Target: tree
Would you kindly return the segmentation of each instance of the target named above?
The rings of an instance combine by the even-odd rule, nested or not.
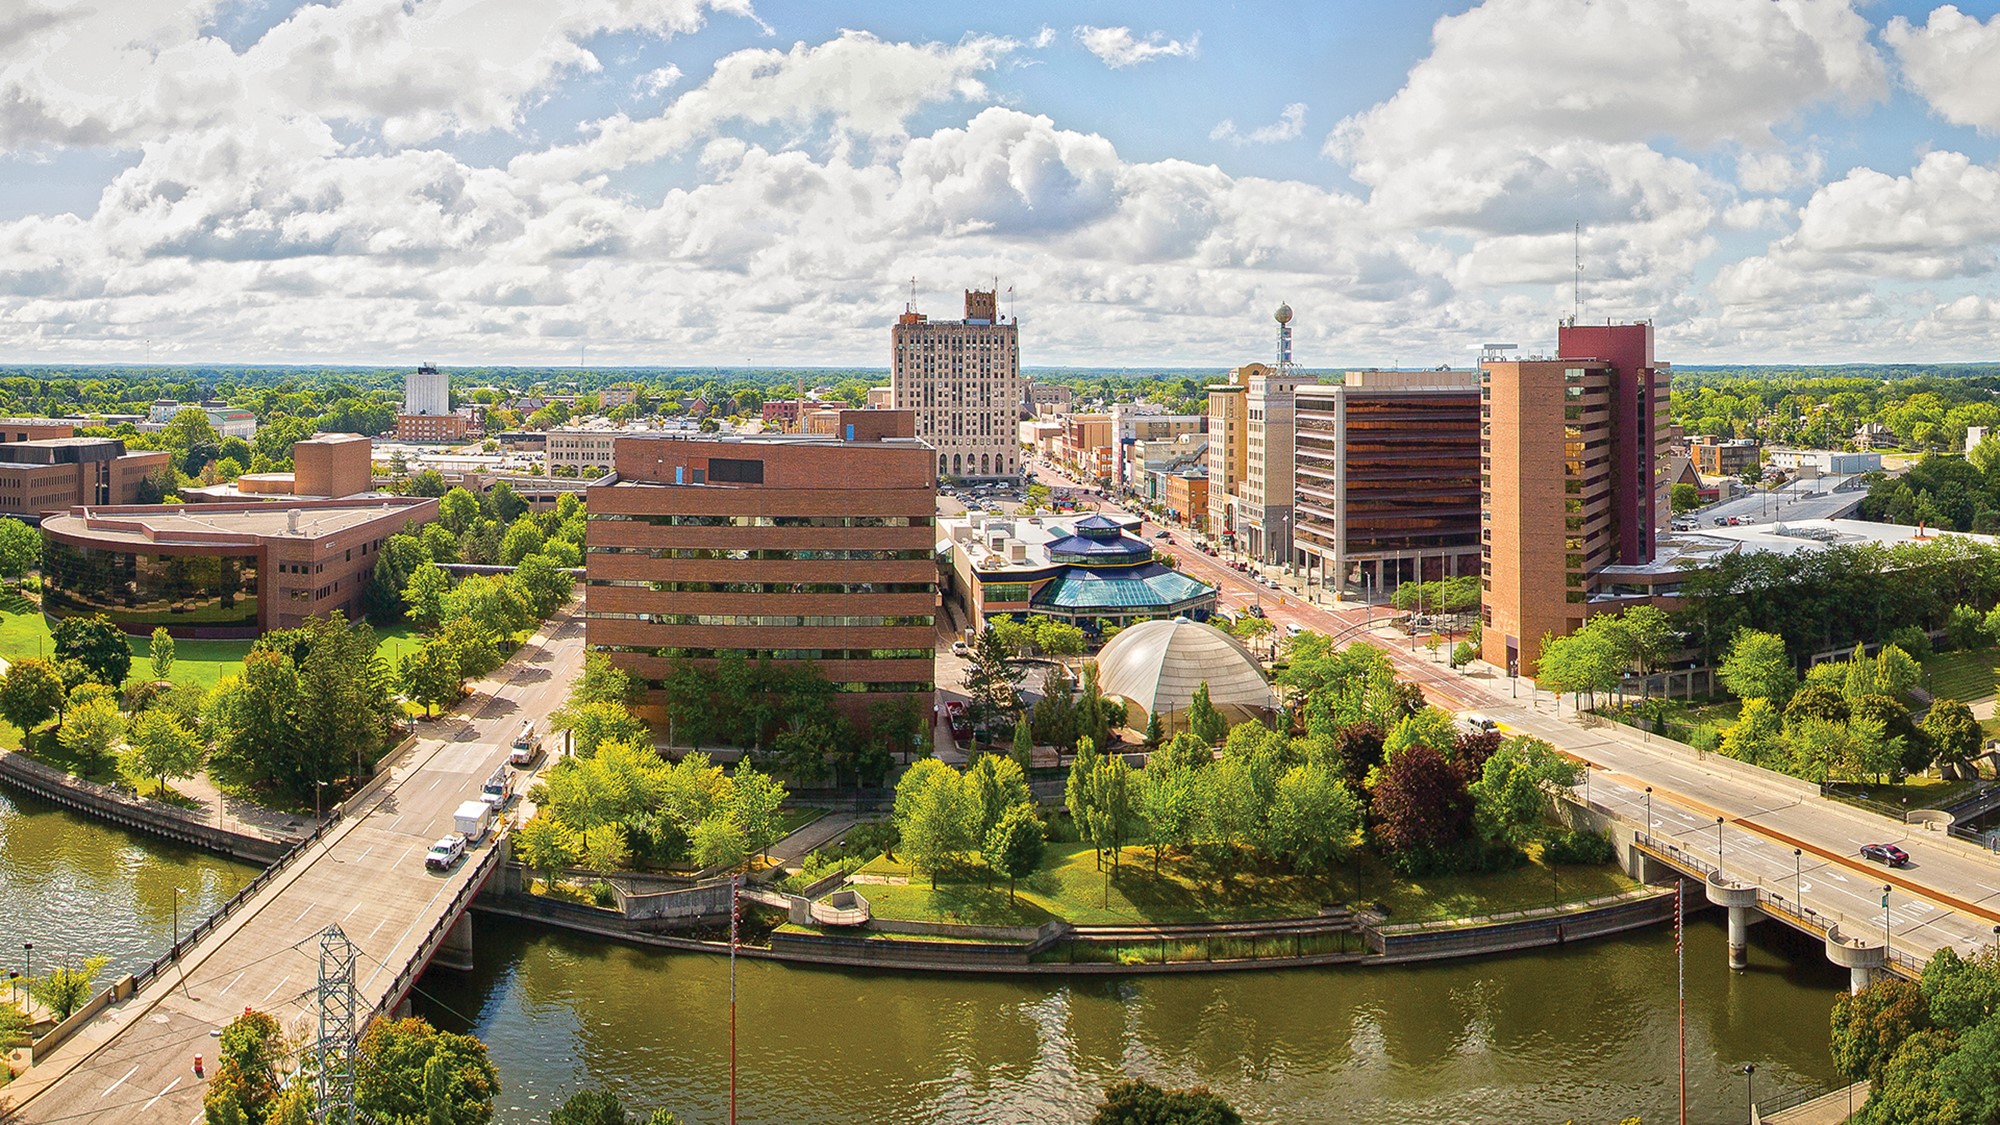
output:
[[[260,1122],[265,1120],[280,1088],[279,1068],[285,1056],[279,1022],[269,1014],[246,1008],[243,1013],[224,1026],[219,1034],[215,1070],[210,1079],[210,1096],[226,1100],[239,1109],[249,1121]]]
[[[129,674],[132,658],[130,646],[125,636],[108,617],[100,613],[85,617],[70,617],[59,622],[53,632],[53,654],[59,660],[75,660],[98,682],[114,687],[120,687]]]
[[[1006,664],[1008,654],[998,633],[990,625],[978,635],[969,653],[965,684],[970,700],[971,721],[977,726],[1016,708],[1011,674]]]
[[[1017,880],[1034,872],[1041,863],[1045,848],[1045,828],[1029,803],[1010,805],[985,834],[982,844],[982,855],[988,866],[1009,877],[1010,902],[1014,900]]]
[[[1100,757],[1089,774],[1086,782],[1089,793],[1086,821],[1079,825],[1081,835],[1101,853],[1109,852],[1114,869],[1119,865],[1123,848],[1130,840],[1138,827],[1137,808],[1132,785],[1132,771],[1122,755],[1113,753]]]
[[[12,580],[18,580],[40,563],[42,539],[40,532],[18,519],[0,518],[0,576]]]
[[[582,675],[571,692],[569,701],[581,703],[606,703],[629,704],[637,700],[641,691],[639,683],[627,672],[613,663],[606,653],[593,652],[586,655]]]
[[[595,754],[600,746],[612,742],[652,745],[651,730],[620,703],[588,702],[579,704],[566,704],[551,714],[552,730],[570,732],[572,752],[587,757]]]
[[[1084,654],[1087,639],[1083,629],[1071,623],[1051,618],[1038,618],[1034,625],[1035,644],[1043,653],[1053,656],[1078,656]]]
[[[401,592],[401,598],[408,611],[410,619],[419,629],[428,631],[437,627],[441,618],[443,598],[451,589],[450,577],[433,562],[427,562],[413,570]]]
[[[167,780],[191,778],[200,768],[205,751],[204,743],[171,712],[163,710],[147,710],[131,719],[129,747],[125,757],[128,772],[138,776],[157,778],[159,794],[163,799],[167,794]]]
[[[1212,746],[1220,745],[1229,733],[1229,723],[1211,703],[1208,685],[1204,679],[1195,689],[1188,710],[1190,729],[1204,742]]]
[[[1016,714],[1011,755],[1012,760],[1024,773],[1033,766],[1034,745],[1031,720],[1024,709]]]
[[[1831,1014],[1831,1050],[1836,1068],[1850,1080],[1877,1079],[1882,1067],[1908,1037],[1931,1026],[1922,989],[1915,983],[1892,977],[1876,981],[1856,993],[1838,996]]]
[[[1371,791],[1372,807],[1378,821],[1376,833],[1390,863],[1406,874],[1422,874],[1451,868],[1461,857],[1472,826],[1473,801],[1460,774],[1434,748],[1419,744],[1387,755]]]
[[[447,1060],[435,1055],[424,1063],[422,1074],[422,1089],[427,1125],[454,1125],[454,1112],[450,1086],[451,1072]]]
[[[58,714],[63,706],[66,692],[63,680],[51,662],[38,658],[28,657],[13,662],[0,677],[0,717],[26,734]]]
[[[1482,839],[1495,846],[1518,849],[1540,832],[1548,812],[1551,790],[1571,788],[1581,780],[1581,767],[1559,754],[1552,745],[1531,737],[1517,737],[1506,741],[1487,760],[1477,780],[1467,786],[1474,803],[1474,822]]]
[[[154,680],[160,681],[168,680],[175,660],[175,641],[164,626],[155,627],[151,635],[149,645],[149,657]]]
[[[1677,482],[1670,487],[1670,506],[1673,513],[1678,514],[1693,510],[1701,506],[1698,490],[1694,484],[1686,482]]]
[[[1754,697],[1744,701],[1737,722],[1724,732],[1720,751],[1733,758],[1766,768],[1783,769],[1786,750],[1780,716],[1769,699]],[[1794,705],[1808,693],[1816,689],[1808,688],[1794,698]]]
[[[1185,848],[1193,842],[1200,815],[1200,792],[1195,768],[1171,753],[1155,754],[1138,776],[1137,803],[1145,841],[1153,849],[1153,868],[1157,875],[1164,850],[1170,848]]]
[[[900,835],[902,848],[917,868],[927,873],[934,889],[940,869],[955,862],[977,845],[980,810],[976,794],[963,776],[949,766],[932,758],[915,763],[898,784],[892,814]]]
[[[482,509],[477,497],[463,487],[453,487],[439,499],[438,512],[438,522],[455,535],[464,535],[482,515]]]
[[[46,975],[33,981],[29,986],[32,995],[55,1014],[58,1021],[66,1019],[91,996],[96,978],[109,961],[108,957],[100,955],[86,958],[79,966],[58,966]]]
[[[516,570],[508,579],[509,584],[528,607],[533,618],[544,619],[569,599],[574,589],[574,579],[563,567],[577,565],[569,562],[557,562],[545,549],[520,560]]]
[[[1782,704],[1791,694],[1797,683],[1797,677],[1782,637],[1776,634],[1746,628],[1737,630],[1718,672],[1725,687],[1740,698],[1768,698],[1775,704]]]
[[[1939,761],[1958,763],[1968,762],[1979,754],[1983,735],[1980,724],[1966,705],[1951,699],[1941,698],[1934,701],[1921,723],[1921,729]]]
[[[651,1114],[638,1118],[629,1113],[615,1095],[600,1089],[586,1089],[572,1095],[550,1116],[550,1125],[682,1125],[676,1115],[664,1109],[655,1109]]]
[[[554,887],[557,870],[575,865],[579,860],[580,846],[575,834],[545,809],[539,811],[528,823],[515,831],[512,838],[515,853],[527,868],[543,871],[548,886]]]
[[[502,537],[500,545],[500,561],[505,565],[517,565],[523,560],[541,549],[544,539],[543,530],[531,519],[524,517],[510,524]]]
[[[746,761],[739,764],[731,779],[728,794],[723,803],[726,813],[742,830],[748,850],[762,854],[777,837],[778,811],[787,795],[784,786],[771,777],[758,771]]]
[[[993,755],[983,755],[964,776],[979,804],[979,815],[974,831],[976,836],[983,839],[1009,810],[1017,806],[1033,804],[1023,769],[1014,760]]]
[[[452,1120],[457,1125],[488,1125],[499,1086],[497,1073],[488,1057],[485,1045],[473,1036],[440,1031],[419,1017],[396,1020],[378,1019],[369,1024],[356,1049],[355,1109],[377,1120],[426,1119],[425,1078],[426,1065],[438,1059],[447,1072],[444,1082]]]
[[[1617,687],[1630,658],[1625,637],[1607,617],[1588,621],[1583,628],[1567,636],[1544,635],[1542,653],[1536,665],[1535,678],[1539,686],[1555,692],[1576,694],[1609,692]]]
[[[83,773],[91,772],[113,750],[125,735],[125,721],[115,702],[105,699],[93,699],[72,708],[59,730],[59,739],[63,748],[79,758]]]
[[[455,701],[463,690],[464,680],[458,655],[449,644],[434,638],[416,647],[401,658],[398,669],[399,679],[404,694],[410,700],[424,705],[427,715],[434,713],[435,709]]]
[[[748,857],[750,850],[741,826],[727,816],[718,814],[708,817],[696,825],[690,834],[690,847],[695,862],[703,869],[717,868],[732,869],[742,866]]]
[[[2000,1011],[2000,966],[1991,953],[1969,961],[1947,945],[1936,950],[1926,962],[1919,982],[1931,1024],[1942,1029],[1964,1034]]]
[[[1090,1125],[1241,1125],[1243,1119],[1221,1096],[1202,1086],[1183,1089],[1165,1089],[1141,1080],[1126,1080],[1112,1086],[1090,1121]]]
[[[1277,779],[1275,795],[1269,818],[1276,855],[1302,873],[1324,873],[1348,855],[1355,846],[1361,822],[1359,803],[1334,770],[1323,764],[1304,763],[1290,767]]]

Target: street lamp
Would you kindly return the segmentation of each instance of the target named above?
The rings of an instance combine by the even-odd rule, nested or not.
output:
[[[1653,825],[1653,819],[1651,815],[1651,799],[1653,791],[1653,786],[1646,786],[1645,791],[1645,833],[1649,841],[1651,837],[1651,829]]]
[[[1802,849],[1794,848],[1795,862],[1795,902],[1802,916],[1804,911],[1802,899]]]
[[[1747,1063],[1740,1069],[1746,1079],[1746,1104],[1747,1112],[1746,1119],[1754,1124],[1756,1117],[1754,1105],[1754,1076],[1756,1069],[1754,1063]]]
[[[185,893],[186,889],[178,886],[174,888],[173,911],[173,951],[178,954],[179,941],[178,936],[178,909],[181,896]]]
[[[1884,884],[1883,888],[1882,904],[1884,911],[1884,920],[1885,942],[1884,951],[1885,963],[1890,959],[1891,945],[1891,916],[1889,908],[1889,899],[1892,888],[1890,884]]]
[[[322,794],[327,782],[323,780],[314,781],[315,789],[315,816],[316,826],[323,823],[322,802]]]
[[[29,941],[24,941],[25,970],[23,975],[28,979],[32,996],[32,955],[33,943]]]
[[[1583,765],[1586,810],[1591,809],[1590,782],[1592,765],[1586,760]]]
[[[1721,876],[1723,868],[1722,856],[1723,840],[1723,828],[1724,820],[1723,816],[1717,816],[1715,821],[1717,832],[1717,854],[1716,875]]]

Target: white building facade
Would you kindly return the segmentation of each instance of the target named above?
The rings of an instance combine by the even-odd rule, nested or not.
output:
[[[915,412],[917,437],[937,451],[939,477],[982,479],[1018,476],[1022,465],[1017,423],[1023,391],[1016,320],[999,318],[994,291],[966,291],[966,315],[964,321],[932,321],[908,307],[892,329],[891,399],[893,408]]]

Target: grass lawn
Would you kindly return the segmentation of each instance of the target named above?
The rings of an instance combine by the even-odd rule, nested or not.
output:
[[[1969,793],[1983,782],[1976,780],[1945,780],[1937,778],[1909,777],[1899,784],[1869,784],[1843,781],[1842,788],[1893,807],[1902,807],[1906,802],[1909,809],[1938,808]]]
[[[1172,854],[1155,876],[1149,848],[1127,848],[1118,869],[1107,881],[1087,844],[1051,843],[1042,869],[1022,881],[1012,902],[1003,878],[987,885],[979,868],[960,881],[942,880],[934,891],[927,876],[914,876],[906,865],[879,857],[861,870],[865,874],[912,876],[909,886],[865,885],[859,888],[880,918],[987,925],[1036,925],[1057,918],[1076,924],[1131,924],[1239,920],[1310,915],[1326,902],[1362,900],[1381,903],[1394,921],[1416,921],[1520,910],[1629,890],[1637,886],[1611,866],[1560,868],[1552,881],[1548,869],[1535,862],[1511,871],[1413,880],[1398,876],[1368,855],[1327,879],[1240,869],[1226,878],[1203,858]]]
[[[1933,696],[1969,703],[1995,696],[1995,661],[2000,659],[2000,651],[1990,648],[1933,654],[1922,659],[1923,685]]]
[[[825,809],[786,806],[778,809],[778,838],[785,836],[823,817],[826,813]]]

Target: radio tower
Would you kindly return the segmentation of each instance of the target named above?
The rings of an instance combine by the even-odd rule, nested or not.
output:
[[[355,1125],[354,1108],[357,1000],[354,984],[356,949],[337,924],[331,924],[321,933],[317,990],[318,1034],[311,1048],[318,1122],[322,1125]]]
[[[1290,324],[1293,318],[1293,311],[1288,304],[1281,303],[1274,315],[1277,325],[1277,340],[1276,365],[1280,374],[1289,372],[1292,366],[1292,334]]]

